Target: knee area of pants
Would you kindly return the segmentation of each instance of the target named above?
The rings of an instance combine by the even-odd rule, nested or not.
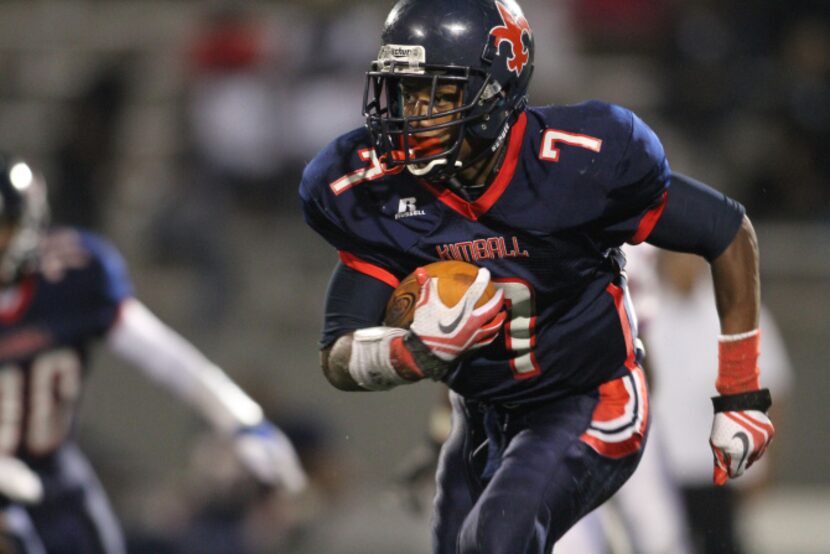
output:
[[[459,538],[457,552],[459,554],[516,554],[524,551],[523,545],[512,544],[497,533],[493,533],[493,529],[488,530],[479,526],[465,525],[462,529]]]

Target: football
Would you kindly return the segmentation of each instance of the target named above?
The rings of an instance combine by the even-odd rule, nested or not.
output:
[[[446,306],[451,307],[458,303],[464,294],[475,279],[479,268],[472,264],[460,261],[440,261],[423,266],[429,276],[438,278],[438,293],[441,300]],[[393,292],[387,304],[383,325],[392,327],[408,328],[413,320],[415,306],[417,302],[420,288],[414,271],[403,279],[399,285]],[[482,305],[492,298],[496,292],[495,286],[490,282],[475,307]]]

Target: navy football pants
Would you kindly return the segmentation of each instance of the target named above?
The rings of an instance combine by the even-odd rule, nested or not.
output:
[[[44,501],[36,506],[25,508],[16,504],[7,508],[5,518],[7,539],[17,544],[17,548],[24,554],[122,554],[126,552],[120,529],[104,492],[89,463],[76,446],[70,444],[62,447],[55,455],[55,463],[48,471],[38,472],[44,484]]]
[[[594,391],[563,398],[533,409],[519,410],[500,408],[452,395],[453,430],[441,453],[438,470],[433,527],[433,554],[550,554],[553,545],[575,522],[609,498],[633,473],[641,457],[648,425],[647,391],[641,369],[637,368],[626,376],[603,385]]]

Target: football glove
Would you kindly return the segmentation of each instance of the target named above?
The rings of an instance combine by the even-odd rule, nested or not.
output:
[[[40,502],[43,496],[43,487],[42,482],[38,475],[34,472],[23,462],[16,458],[7,456],[0,456],[0,499],[4,499],[12,502],[32,505]]]
[[[419,300],[415,310],[411,330],[436,357],[445,362],[451,362],[464,353],[487,345],[494,341],[506,317],[506,313],[502,311],[503,301],[503,291],[499,288],[492,298],[477,309],[475,305],[484,292],[490,280],[490,272],[485,268],[480,268],[474,281],[456,305],[448,308],[441,300],[438,293],[438,279],[430,277],[423,268],[417,268],[416,275],[420,288]]]
[[[308,478],[300,463],[297,453],[286,435],[269,422],[264,421],[256,425],[244,427],[237,432],[234,438],[234,446],[237,456],[242,463],[255,478],[264,485],[281,487],[291,494],[296,494],[303,491],[307,485]]]
[[[710,443],[714,456],[713,482],[719,486],[724,485],[728,480],[739,476],[764,454],[775,433],[774,428],[766,413],[771,403],[769,389],[761,390],[730,395],[717,396],[712,399],[715,411],[710,439]]]

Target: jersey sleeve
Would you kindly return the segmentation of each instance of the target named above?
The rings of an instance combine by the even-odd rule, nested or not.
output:
[[[118,250],[108,241],[102,237],[88,232],[81,232],[81,238],[82,244],[90,254],[93,268],[91,278],[95,280],[94,287],[97,306],[96,317],[104,331],[110,328],[117,318],[120,307],[124,300],[134,295],[134,289],[128,273],[127,265]]]
[[[320,347],[325,348],[333,344],[336,339],[344,334],[358,329],[380,325],[384,316],[386,304],[392,292],[393,288],[376,279],[353,269],[342,263],[337,265],[330,280],[325,300],[325,315]]]
[[[662,248],[700,255],[711,262],[721,254],[731,243],[742,223],[745,213],[744,207],[733,199],[705,184],[680,174],[673,174],[666,204],[662,215],[647,239],[649,243]]]
[[[627,137],[617,162],[608,173],[605,185],[606,193],[606,204],[602,215],[603,233],[609,246],[618,246],[625,242],[636,244],[643,242],[659,219],[665,206],[670,175],[670,170],[662,144],[656,134],[635,114],[622,108],[613,107],[613,116],[622,128],[621,133],[627,132]]]
[[[394,288],[407,272],[403,263],[390,253],[382,240],[373,238],[373,234],[381,236],[383,231],[374,225],[370,214],[366,214],[366,208],[354,199],[355,195],[350,194],[339,197],[330,189],[329,183],[335,180],[339,173],[346,174],[350,169],[342,160],[343,155],[338,153],[338,149],[330,146],[322,151],[305,169],[299,191],[304,217],[307,224],[338,251],[341,262],[352,269],[370,276]],[[340,163],[332,164],[332,157]],[[332,169],[333,165],[341,169]]]

